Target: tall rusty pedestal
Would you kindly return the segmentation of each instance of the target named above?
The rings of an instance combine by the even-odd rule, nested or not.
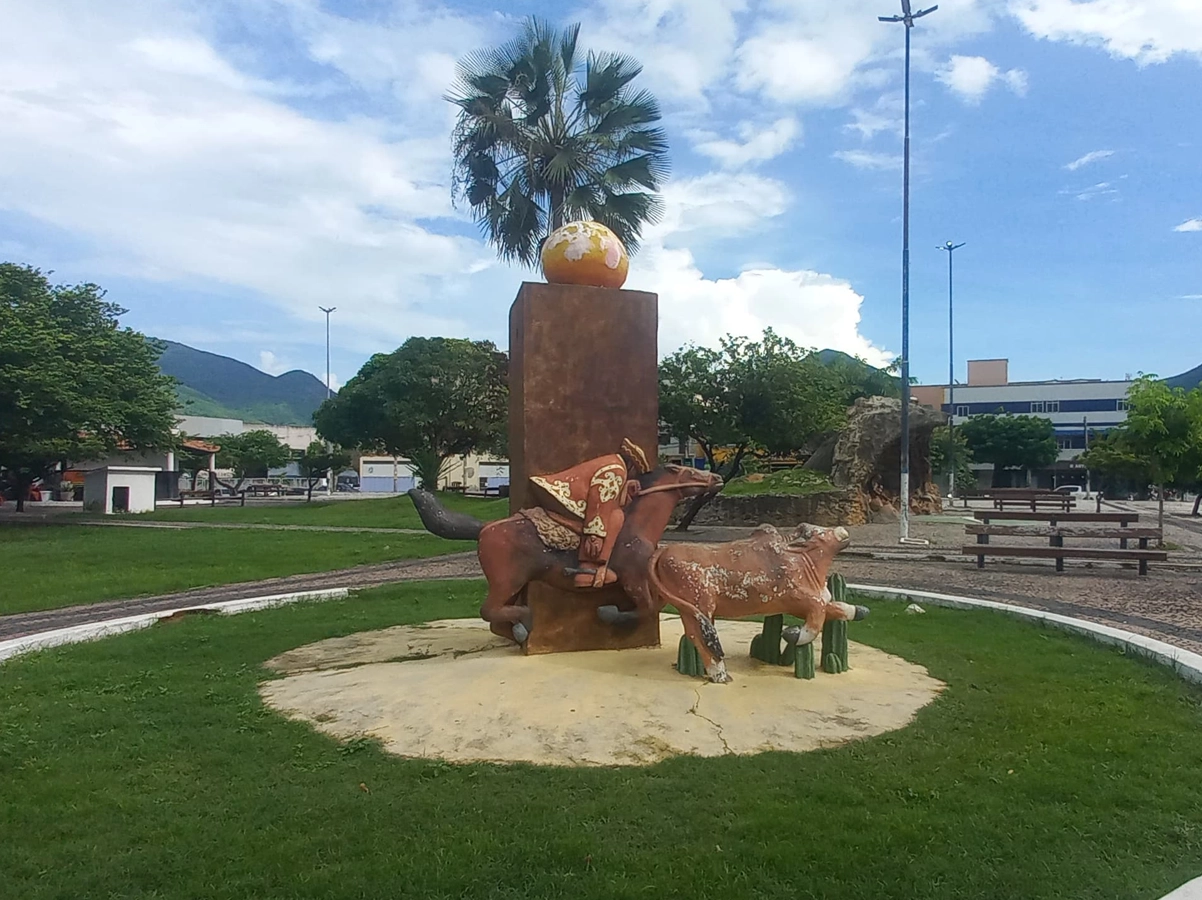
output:
[[[654,463],[658,445],[657,296],[650,293],[573,285],[524,283],[510,311],[509,440],[511,513],[530,504],[527,477],[563,470],[590,458],[615,453],[626,436],[641,446]],[[659,645],[659,621],[643,622],[634,627],[601,623],[595,610],[604,605],[634,608],[617,585],[585,591],[563,591],[537,582],[526,587],[526,598],[534,620],[525,652],[532,654],[573,650],[616,649]]]

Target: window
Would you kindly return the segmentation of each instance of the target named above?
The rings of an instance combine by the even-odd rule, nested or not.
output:
[[[1057,445],[1060,450],[1066,450],[1073,449],[1074,440],[1070,437],[1057,437]]]
[[[1059,400],[1054,401],[1032,401],[1030,405],[1030,412],[1033,414],[1038,414],[1059,413]]]
[[[1036,401],[1030,403],[1030,413],[1045,413],[1045,401]]]
[[[956,405],[954,415],[957,417],[969,417],[969,405]]]
[[[1129,407],[1129,402],[1125,399],[1121,399],[1116,401],[1116,411],[1128,411]]]

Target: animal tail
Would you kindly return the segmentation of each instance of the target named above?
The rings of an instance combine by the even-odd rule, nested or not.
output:
[[[439,537],[452,540],[477,540],[484,525],[482,521],[470,515],[447,510],[432,493],[415,488],[407,492],[415,507],[426,530]]]

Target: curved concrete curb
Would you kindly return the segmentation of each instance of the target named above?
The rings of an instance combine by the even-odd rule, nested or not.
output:
[[[349,595],[351,588],[330,589],[279,594],[187,606],[61,628],[0,642],[0,662],[24,653],[66,644],[79,643],[148,627],[158,621],[178,614],[193,611],[208,611],[227,615],[309,600],[339,599]]]
[[[1202,655],[1179,648],[1162,641],[1119,628],[1026,607],[1000,602],[917,590],[848,583],[847,588],[863,595],[885,599],[909,599],[937,606],[960,609],[986,609],[1041,622],[1060,629],[1089,637],[1101,643],[1119,646],[1127,652],[1144,656],[1170,668],[1182,679],[1197,684],[1202,684]]]

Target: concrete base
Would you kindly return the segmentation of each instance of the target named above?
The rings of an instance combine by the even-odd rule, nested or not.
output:
[[[261,683],[260,692],[267,704],[336,738],[375,737],[388,752],[407,757],[434,758],[457,762],[491,761],[573,766],[651,764],[679,754],[710,756],[824,748],[902,728],[945,687],[919,666],[864,645],[852,644],[851,671],[834,676],[819,671],[814,680],[795,679],[791,667],[770,666],[748,658],[749,642],[762,626],[756,622],[719,622],[719,628],[735,683],[718,686],[674,671],[679,619],[664,617],[671,647],[610,652],[563,653],[526,657],[476,620],[446,620],[421,626],[403,626],[323,641],[282,654],[267,665],[286,676]]]
[[[559,471],[594,457],[615,453],[627,436],[654,458],[658,444],[657,296],[649,293],[582,286],[524,283],[510,310],[509,441],[511,513],[529,505],[528,476]],[[534,584],[527,591],[526,600],[537,620],[528,649],[531,653],[655,646],[659,643],[658,623],[650,622],[634,630],[615,628],[596,619],[595,607],[626,600],[620,591],[601,590],[595,597]]]

